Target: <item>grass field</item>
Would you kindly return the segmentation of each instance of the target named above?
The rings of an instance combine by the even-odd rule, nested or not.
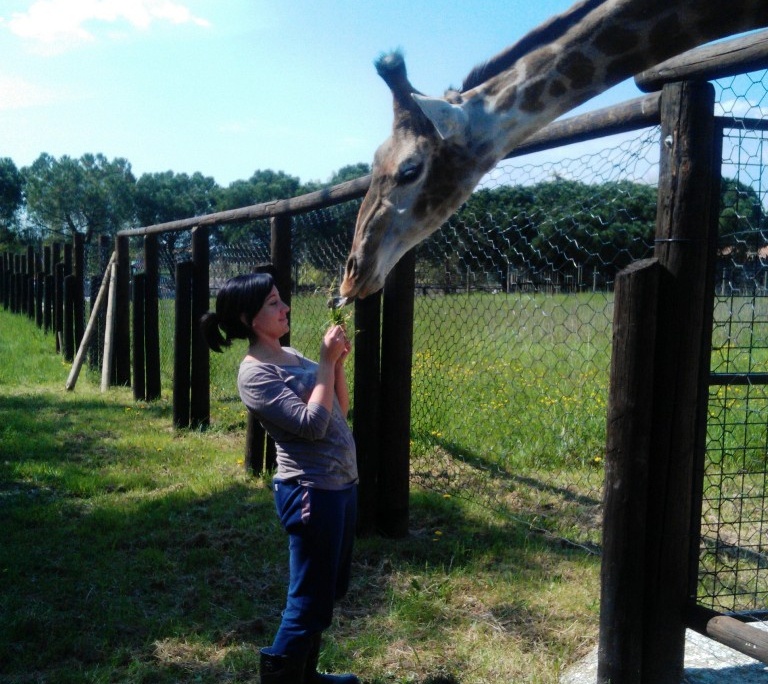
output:
[[[255,682],[259,648],[268,643],[280,617],[286,579],[286,539],[276,523],[267,482],[243,473],[241,408],[231,401],[231,420],[221,420],[205,433],[172,430],[170,405],[166,399],[152,404],[135,403],[128,389],[98,390],[98,379],[84,374],[71,394],[63,390],[69,367],[53,351],[53,342],[25,319],[0,310],[0,509],[3,521],[0,568],[0,681],[9,684],[33,682]],[[555,683],[561,670],[593,646],[597,633],[599,559],[545,535],[531,534],[528,526],[461,497],[413,487],[411,505],[411,534],[405,539],[360,538],[355,553],[353,586],[326,638],[320,664],[334,670],[355,670],[366,683]]]

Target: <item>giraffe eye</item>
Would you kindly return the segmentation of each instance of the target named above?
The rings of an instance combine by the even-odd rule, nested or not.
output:
[[[407,161],[402,164],[398,170],[396,178],[397,183],[403,185],[412,183],[420,176],[423,168],[423,162]]]

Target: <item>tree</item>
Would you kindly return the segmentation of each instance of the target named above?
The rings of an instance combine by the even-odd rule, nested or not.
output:
[[[22,170],[25,179],[28,218],[41,231],[49,231],[73,235],[78,232],[83,233],[85,242],[90,243],[97,235],[112,235],[129,224],[134,216],[133,193],[135,182],[130,165],[125,159],[117,158],[110,162],[102,155],[85,154],[78,161],[65,155],[58,160],[44,152],[31,166]]]
[[[287,174],[281,171],[263,170],[256,170],[250,179],[235,181],[221,191],[218,209],[222,211],[240,208],[275,200],[289,198],[302,194],[303,190],[299,178]],[[220,232],[221,242],[228,243],[247,241],[261,248],[270,244],[269,227],[263,222],[250,223],[224,225]]]
[[[356,164],[348,165],[341,168],[332,175],[328,185],[332,186],[368,175],[371,173],[371,168],[369,164],[365,163],[358,163]]]
[[[141,226],[149,226],[211,213],[216,210],[220,189],[213,178],[204,176],[199,171],[190,176],[184,173],[177,174],[170,170],[166,172],[143,174],[136,183],[135,192],[135,211],[137,220]],[[160,233],[158,241],[160,257],[173,279],[179,250],[188,248],[190,241],[189,231]]]
[[[313,275],[321,277],[326,286],[338,277],[339,262],[344,259],[353,236],[358,203],[346,203],[317,211],[295,218],[294,249],[301,257],[301,261],[310,265],[315,271],[309,270]],[[320,190],[370,174],[370,166],[365,162],[345,166],[332,174],[327,183],[308,183],[303,186],[303,192],[311,192]]]
[[[719,218],[719,247],[721,252],[727,252],[734,258],[742,261],[750,254],[757,254],[768,242],[766,238],[762,205],[758,193],[751,187],[736,179],[721,179],[721,212]]]
[[[6,248],[18,243],[18,216],[23,206],[24,199],[23,195],[24,185],[24,178],[10,158],[0,158],[0,248]]]
[[[483,272],[503,283],[507,273],[515,269],[529,278],[546,277],[553,272],[569,275],[583,274],[584,269],[596,270],[608,279],[633,260],[647,256],[654,229],[656,209],[656,190],[653,186],[627,181],[589,184],[558,178],[528,186],[504,186],[476,191],[452,220],[458,227],[448,236],[454,243],[452,257],[437,249],[432,250],[433,269],[439,269],[447,274],[464,271]]]

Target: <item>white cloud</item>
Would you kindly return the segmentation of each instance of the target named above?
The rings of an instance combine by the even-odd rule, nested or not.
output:
[[[126,22],[137,29],[146,29],[155,21],[164,21],[176,24],[190,23],[204,27],[210,26],[208,21],[192,14],[187,7],[173,0],[35,0],[26,12],[14,12],[9,19],[0,19],[0,26],[4,26],[17,36],[32,41],[43,52],[60,52],[79,44],[96,40],[96,35],[86,24],[93,28],[99,23],[113,24],[117,22]]]

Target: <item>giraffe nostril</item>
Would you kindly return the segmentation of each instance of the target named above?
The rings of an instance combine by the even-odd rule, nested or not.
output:
[[[345,274],[346,278],[355,278],[357,271],[357,261],[354,256],[350,256],[347,261]]]

